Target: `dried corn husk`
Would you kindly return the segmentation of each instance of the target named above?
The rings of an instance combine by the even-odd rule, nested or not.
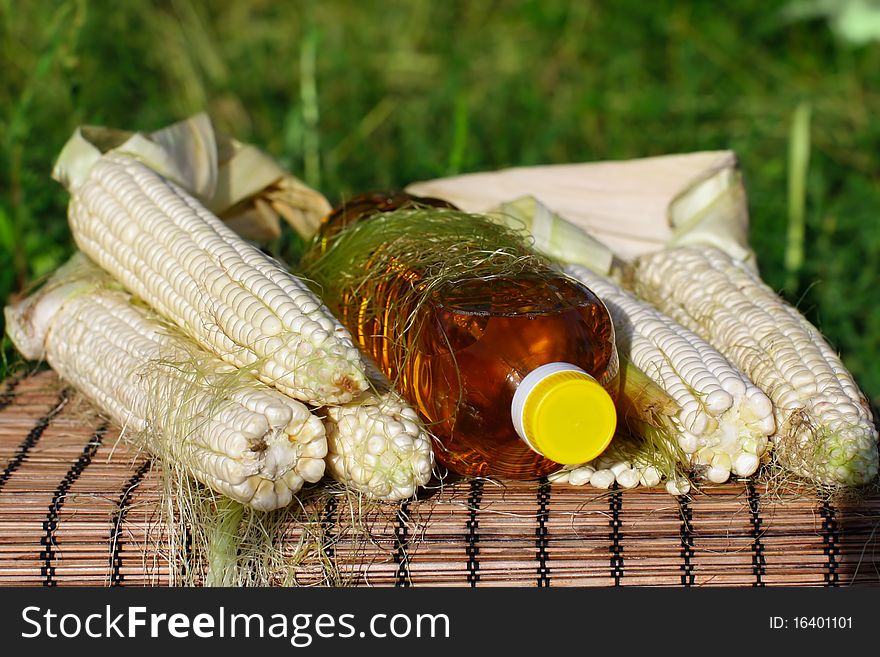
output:
[[[532,196],[555,216],[554,221],[566,220],[605,244],[625,261],[670,244],[708,243],[726,251],[735,258],[754,264],[754,256],[747,242],[748,220],[745,193],[732,151],[710,151],[624,161],[520,167],[491,172],[469,174],[411,184],[406,188],[410,193],[446,199],[466,211],[483,212],[524,195]],[[565,254],[549,251],[549,255],[568,262]]]
[[[70,190],[76,189],[86,178],[93,164],[105,153],[112,150],[132,155],[190,192],[244,238],[259,241],[269,241],[280,236],[282,219],[306,240],[312,237],[320,220],[331,208],[326,198],[286,171],[269,156],[255,146],[243,143],[217,132],[206,114],[202,113],[152,133],[131,132],[96,126],[82,126],[76,129],[62,150],[53,171],[53,177]]]

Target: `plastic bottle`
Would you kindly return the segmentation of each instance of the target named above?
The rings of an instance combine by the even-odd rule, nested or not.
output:
[[[362,313],[363,301],[355,292],[343,298],[334,310],[358,342],[421,415],[440,443],[434,445],[437,461],[461,475],[524,479],[538,478],[559,469],[560,465],[582,463],[599,455],[610,443],[616,427],[615,400],[619,369],[612,322],[605,306],[590,290],[572,278],[542,270],[487,280],[472,278],[442,284],[418,310],[420,329],[399,332],[399,323],[387,320],[388,312]],[[335,210],[323,221],[319,234],[321,247],[348,225],[412,203],[450,208],[445,201],[412,197],[401,193],[373,193],[356,198]],[[406,312],[393,304],[401,288],[417,284],[421,272],[404,269],[372,292],[374,307]]]

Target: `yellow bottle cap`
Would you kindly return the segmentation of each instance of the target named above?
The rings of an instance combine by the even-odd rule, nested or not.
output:
[[[517,433],[532,449],[551,460],[564,465],[580,464],[594,459],[606,449],[613,437],[617,421],[616,409],[612,398],[596,380],[580,368],[568,363],[551,363],[537,368],[526,376],[517,389],[511,407],[512,420]]]

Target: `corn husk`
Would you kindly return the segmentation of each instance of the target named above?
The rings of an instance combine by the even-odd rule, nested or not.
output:
[[[524,196],[504,203],[488,212],[489,216],[514,229],[524,229],[531,235],[537,250],[563,263],[581,265],[603,275],[611,274],[614,256],[610,248],[574,224],[555,213],[533,196]]]
[[[520,167],[491,172],[469,174],[411,184],[406,189],[412,194],[444,198],[466,211],[484,212],[529,195],[549,210],[553,222],[565,221],[579,228],[604,244],[624,260],[674,244],[709,243],[754,266],[754,255],[748,244],[748,216],[745,193],[735,156],[732,151],[709,151],[622,161]],[[552,256],[567,262],[564,254],[548,252]]]
[[[244,238],[259,241],[269,241],[280,236],[282,219],[305,239],[312,238],[321,219],[331,208],[326,198],[286,171],[268,155],[253,145],[240,142],[216,131],[208,116],[202,113],[152,133],[130,132],[99,126],[79,126],[63,148],[53,170],[53,178],[72,191],[85,180],[92,165],[105,153],[112,150],[132,155],[191,193]]]

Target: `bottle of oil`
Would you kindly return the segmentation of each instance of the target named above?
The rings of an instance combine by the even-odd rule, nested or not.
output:
[[[533,479],[557,470],[561,464],[582,463],[596,457],[608,446],[616,427],[615,399],[619,367],[611,319],[604,305],[587,287],[545,266],[535,266],[490,277],[477,276],[438,281],[408,264],[393,259],[394,242],[387,245],[393,256],[382,261],[386,273],[372,286],[358,285],[327,301],[359,344],[416,409],[441,443],[434,448],[438,462],[462,475]],[[374,193],[356,198],[335,210],[322,222],[317,250],[322,251],[350,225],[375,219],[382,213],[413,205],[437,207],[451,221],[464,220],[466,214],[444,211],[453,206],[436,199],[417,198],[400,193]],[[402,301],[407,290],[428,288],[418,303]]]

